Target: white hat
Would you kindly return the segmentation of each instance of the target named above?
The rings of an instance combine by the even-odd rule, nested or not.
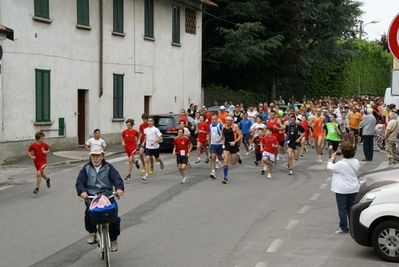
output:
[[[92,148],[89,154],[90,155],[96,154],[97,155],[104,153],[103,149],[101,148],[103,147],[97,146],[96,146]]]
[[[225,110],[225,106],[221,105],[223,106],[220,106],[220,110]]]

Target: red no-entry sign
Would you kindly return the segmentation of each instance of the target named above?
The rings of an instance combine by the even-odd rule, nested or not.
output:
[[[388,33],[388,44],[391,51],[391,52],[395,58],[399,61],[399,13],[398,13],[391,23]]]

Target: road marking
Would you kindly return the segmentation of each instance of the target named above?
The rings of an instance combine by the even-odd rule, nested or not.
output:
[[[0,191],[6,189],[13,187],[13,185],[8,185],[6,186],[2,186],[0,187]]]
[[[122,156],[124,157],[120,157],[109,159],[105,160],[110,163],[118,162],[124,160],[128,160],[127,156]]]
[[[315,170],[326,170],[326,164],[322,163],[317,163],[313,165],[308,168],[308,169]]]
[[[332,179],[332,177],[329,177],[325,180],[328,182],[330,182]]]
[[[322,194],[316,193],[309,199],[313,201],[314,201],[318,199],[318,197]]]
[[[279,247],[283,242],[285,240],[281,239],[277,239],[273,241],[273,242],[266,251],[267,252],[276,252]]]
[[[322,184],[319,189],[326,189],[328,185],[329,184]]]
[[[311,207],[312,206],[308,206],[307,205],[303,206],[303,207],[298,213],[298,214],[302,214],[308,211]]]
[[[265,262],[259,262],[254,266],[257,267],[266,267],[267,265],[267,263]]]
[[[289,222],[289,224],[284,228],[288,230],[290,229],[293,229],[299,222],[299,220],[293,220]]]

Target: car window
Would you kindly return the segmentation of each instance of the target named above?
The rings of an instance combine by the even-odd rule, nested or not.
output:
[[[173,127],[173,120],[174,122],[173,118],[169,117],[157,117],[159,118],[155,118],[155,126],[158,127]]]

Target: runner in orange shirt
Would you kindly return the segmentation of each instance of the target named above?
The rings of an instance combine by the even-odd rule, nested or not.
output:
[[[321,155],[322,155],[322,151],[324,144],[324,139],[323,122],[325,122],[325,117],[321,115],[321,109],[317,107],[316,111],[316,115],[311,119],[310,124],[313,128],[313,134],[312,136],[314,140],[314,143],[318,157],[317,162],[320,163],[322,162]]]
[[[350,140],[351,144],[355,147],[355,150],[357,150],[358,136],[359,136],[360,122],[363,118],[363,117],[358,111],[356,106],[353,106],[352,108],[352,112],[350,113],[348,118],[349,120],[350,136]]]

